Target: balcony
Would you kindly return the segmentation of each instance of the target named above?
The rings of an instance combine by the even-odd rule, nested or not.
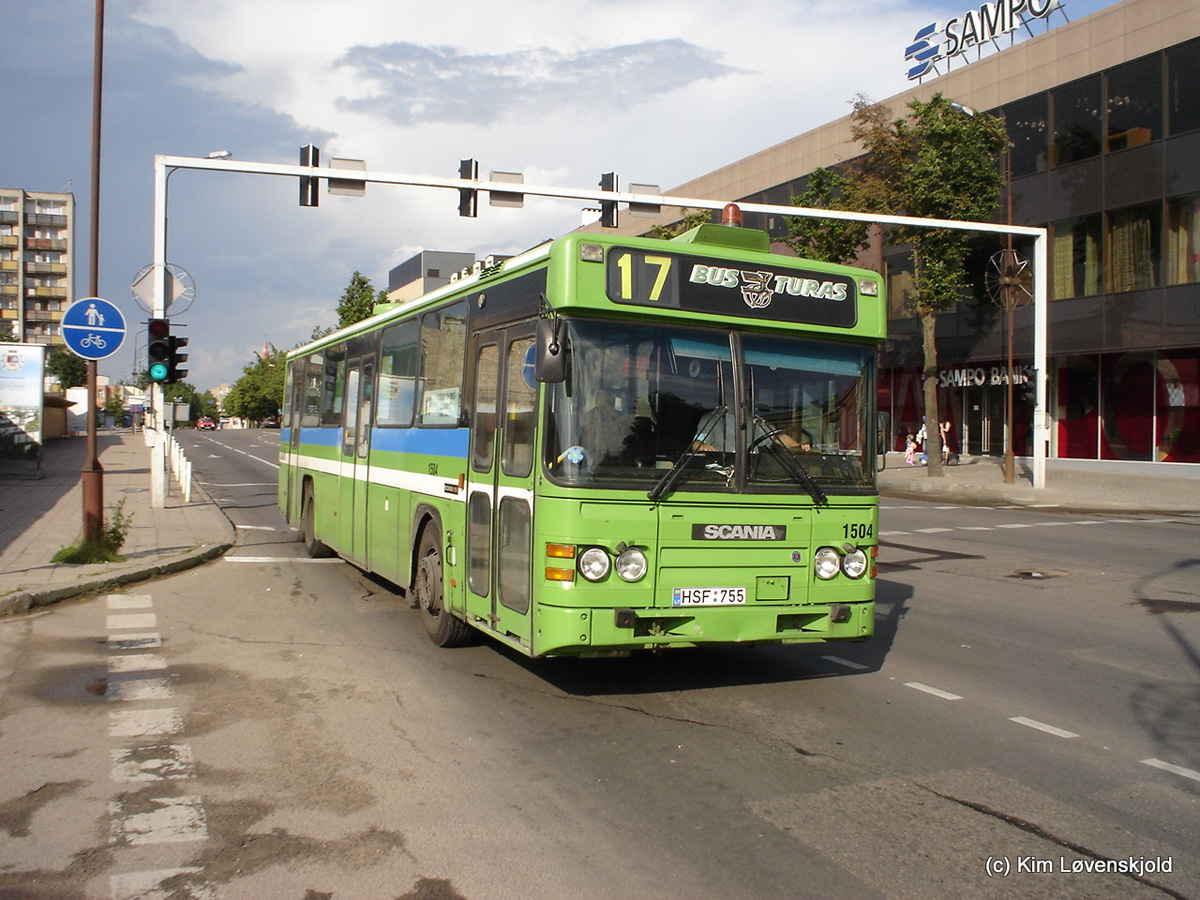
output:
[[[19,213],[11,210],[0,210],[0,224],[17,224],[19,220]]]
[[[19,263],[15,260],[0,260],[0,271],[19,271]]]
[[[65,239],[51,238],[37,238],[27,237],[25,244],[26,250],[52,250],[63,251],[67,249],[67,242]]]
[[[30,262],[26,264],[26,275],[65,275],[67,272],[67,265],[63,263]]]
[[[36,288],[27,288],[25,297],[34,298],[65,299],[67,295],[67,289],[64,287],[38,287]]]
[[[16,235],[2,235],[0,238],[0,248],[18,248],[20,245],[20,238]]]
[[[25,312],[25,320],[28,322],[57,322],[61,321],[63,313],[61,310],[27,309]]]

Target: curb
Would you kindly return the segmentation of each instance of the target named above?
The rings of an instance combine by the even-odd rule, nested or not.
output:
[[[191,569],[221,556],[234,546],[232,542],[213,545],[202,545],[198,552],[192,553],[163,562],[122,572],[103,575],[92,579],[53,589],[17,591],[0,599],[0,618],[23,614],[37,607],[50,605],[66,600],[103,592],[119,587]]]

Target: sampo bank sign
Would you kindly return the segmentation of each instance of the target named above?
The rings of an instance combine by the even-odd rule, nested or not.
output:
[[[938,60],[960,56],[970,49],[987,43],[1016,30],[1029,19],[1047,19],[1054,10],[1062,6],[1061,0],[998,0],[980,6],[946,22],[933,22],[918,30],[906,51],[905,59],[916,63],[907,70],[908,80],[915,80],[928,74]]]

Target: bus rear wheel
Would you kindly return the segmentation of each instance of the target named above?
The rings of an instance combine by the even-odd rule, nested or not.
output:
[[[327,558],[333,556],[333,551],[329,546],[315,537],[315,504],[311,484],[304,489],[301,537],[307,553],[310,558]]]
[[[444,607],[443,574],[440,533],[436,527],[429,526],[423,530],[417,556],[414,583],[414,592],[421,618],[426,631],[433,642],[441,647],[456,647],[469,643],[472,636],[472,628],[448,612]]]

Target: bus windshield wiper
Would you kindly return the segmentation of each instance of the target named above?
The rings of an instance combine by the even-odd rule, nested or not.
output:
[[[699,451],[708,436],[725,414],[727,407],[723,404],[715,408],[702,420],[695,437],[689,444],[667,472],[647,493],[649,499],[656,500],[661,498],[681,480],[687,468],[687,464]]]
[[[828,497],[820,486],[799,461],[779,435],[779,430],[768,431],[767,440],[771,448],[777,451],[777,456],[786,472],[807,491],[817,505],[823,505],[828,503]]]

